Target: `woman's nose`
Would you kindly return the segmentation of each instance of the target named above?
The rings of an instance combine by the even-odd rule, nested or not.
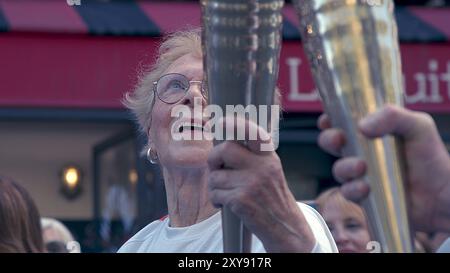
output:
[[[207,103],[202,93],[201,88],[201,83],[193,82],[190,85],[189,89],[187,90],[185,95],[182,101],[182,104],[194,107],[195,101],[196,98],[200,98],[203,106],[206,106]]]
[[[349,241],[349,237],[346,231],[341,229],[335,229],[334,233],[333,231],[333,236],[337,244],[343,244]]]

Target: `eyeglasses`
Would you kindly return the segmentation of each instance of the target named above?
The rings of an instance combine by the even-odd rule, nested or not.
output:
[[[176,73],[170,73],[160,77],[158,81],[153,82],[154,87],[154,91],[159,99],[163,102],[169,104],[173,104],[178,102],[184,98],[190,87],[194,83],[200,85],[200,89],[203,97],[207,100],[208,96],[206,82],[204,81],[191,81],[184,75]]]

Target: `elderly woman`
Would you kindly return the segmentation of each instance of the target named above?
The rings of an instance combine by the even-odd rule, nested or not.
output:
[[[136,116],[141,128],[148,138],[147,156],[150,162],[160,164],[167,193],[168,217],[150,223],[123,245],[119,252],[223,252],[220,207],[227,206],[239,217],[254,235],[252,239],[252,252],[337,252],[336,246],[321,216],[310,207],[296,202],[287,185],[279,158],[275,152],[260,152],[251,148],[256,143],[249,142],[250,150],[233,141],[227,141],[214,147],[211,140],[204,138],[200,140],[175,140],[171,132],[172,125],[180,120],[171,116],[171,110],[181,104],[194,109],[194,102],[201,101],[203,106],[207,106],[207,91],[203,82],[203,67],[200,31],[183,31],[166,38],[159,50],[159,56],[151,70],[143,76],[134,92],[126,95],[125,104]],[[182,122],[183,134],[190,134],[197,130],[204,130],[205,120],[188,119]],[[238,123],[233,126],[257,126],[248,122]]]

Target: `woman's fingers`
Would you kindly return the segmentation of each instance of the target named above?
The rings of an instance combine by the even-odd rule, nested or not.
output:
[[[225,129],[227,133],[231,132],[235,137],[231,140],[240,143],[246,143],[246,147],[251,151],[256,154],[267,154],[274,151],[277,147],[273,141],[272,137],[264,128],[260,126],[256,123],[251,120],[244,117],[239,116],[235,117],[226,116],[225,118],[219,119],[219,126]],[[278,128],[271,128],[275,131]]]
[[[219,208],[229,205],[231,198],[230,192],[227,190],[215,189],[217,190],[210,190],[209,193],[209,197],[214,207]]]
[[[208,165],[211,171],[225,168],[230,169],[238,169],[243,168],[247,166],[249,162],[249,156],[251,156],[251,153],[248,149],[237,142],[231,141],[224,141],[224,142],[214,147],[211,151],[208,158]]]
[[[210,170],[215,170],[224,168],[239,169],[243,169],[251,164],[251,160],[256,158],[253,156],[260,155],[264,156],[272,154],[275,148],[269,133],[255,123],[244,118],[225,117],[219,121],[219,126],[231,131],[236,138],[229,139],[214,147],[210,153],[208,163]]]
[[[210,172],[208,178],[208,189],[212,191],[213,190],[219,189],[224,190],[228,190],[233,189],[237,187],[243,182],[244,178],[240,176],[240,172],[236,170],[230,169],[218,169],[220,170],[215,170]]]
[[[220,208],[223,206],[228,206],[233,212],[241,214],[249,211],[249,209],[254,202],[253,198],[255,190],[245,185],[245,177],[242,176],[242,172],[233,170],[217,170],[210,173],[208,181],[208,188],[209,198],[215,207]]]
[[[345,136],[342,130],[340,129],[334,128],[330,128],[332,129],[327,129],[322,132],[319,136],[318,140],[318,144],[322,149],[331,154],[335,156],[339,156],[341,155],[341,151],[344,146],[346,142]]]

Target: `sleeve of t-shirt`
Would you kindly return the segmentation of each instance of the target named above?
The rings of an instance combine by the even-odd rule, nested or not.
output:
[[[300,202],[297,202],[298,205],[310,227],[314,235],[316,241],[315,245],[310,253],[338,253],[338,250],[334,240],[325,222],[320,214],[316,210],[309,206]],[[265,253],[266,251],[261,241],[253,234],[252,241],[252,253]]]
[[[450,253],[450,236],[439,248],[436,252],[437,253]]]
[[[314,253],[338,253],[338,250],[334,240],[324,220],[320,214],[316,210],[309,206],[305,204],[298,202],[298,204],[306,219],[313,233],[316,240],[315,246],[311,252]]]
[[[157,228],[161,221],[160,220],[156,220],[149,224],[145,227],[139,231],[126,242],[125,243],[122,247],[121,246],[117,252],[118,253],[131,253],[142,252],[141,247],[147,239],[148,240],[154,233],[156,228]]]

